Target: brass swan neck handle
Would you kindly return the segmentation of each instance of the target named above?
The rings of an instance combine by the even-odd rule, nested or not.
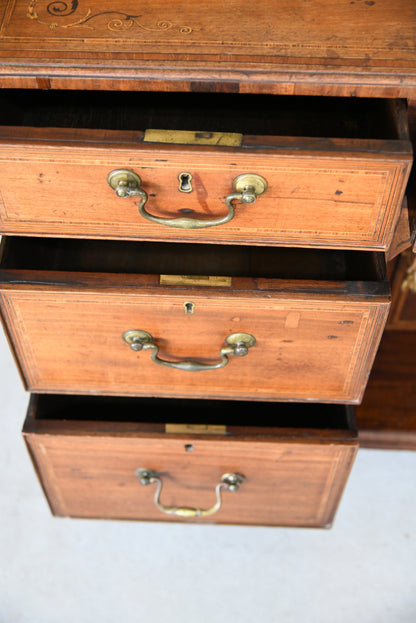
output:
[[[255,345],[256,341],[253,335],[242,333],[237,333],[229,335],[226,339],[226,346],[220,350],[220,361],[212,364],[207,364],[192,360],[178,361],[174,362],[165,360],[158,356],[159,348],[151,334],[142,330],[129,330],[123,333],[123,339],[130,347],[133,351],[152,350],[151,357],[155,363],[177,369],[187,371],[201,371],[222,368],[228,364],[230,355],[244,356],[248,354],[248,349]]]
[[[216,485],[215,490],[216,501],[212,506],[206,509],[196,508],[184,506],[167,506],[161,503],[160,499],[162,487],[162,478],[158,472],[147,468],[141,468],[136,470],[135,475],[140,479],[140,483],[145,486],[156,483],[157,486],[154,497],[154,502],[156,507],[165,514],[177,516],[183,518],[193,518],[211,516],[220,510],[222,503],[221,493],[222,489],[234,492],[238,490],[245,478],[241,474],[235,473],[226,473],[222,475],[220,482]]]
[[[228,212],[223,216],[216,219],[203,219],[186,217],[168,218],[157,217],[148,212],[145,207],[148,201],[148,195],[142,187],[142,180],[135,172],[124,169],[118,169],[111,172],[108,176],[107,181],[110,186],[120,198],[134,197],[136,196],[140,198],[138,209],[141,216],[147,220],[162,225],[184,229],[198,229],[221,225],[231,221],[234,217],[235,211],[233,201],[239,201],[246,204],[251,204],[255,202],[259,196],[265,192],[268,186],[267,181],[261,176],[257,174],[244,174],[240,175],[233,180],[233,191],[225,197],[225,202]]]

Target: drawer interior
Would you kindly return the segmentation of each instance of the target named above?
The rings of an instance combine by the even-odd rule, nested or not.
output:
[[[356,98],[338,98],[202,93],[167,93],[70,91],[2,90],[0,97],[1,126],[14,126],[73,128],[130,131],[137,131],[149,128],[219,132],[235,132],[251,135],[265,135],[345,138],[349,139],[360,138],[387,140],[407,138],[407,128],[403,120],[404,100],[392,100]]]
[[[24,237],[4,237],[2,246],[3,250],[0,268],[6,270],[23,270],[115,273],[130,274],[205,275],[258,278],[293,279],[304,279],[322,281],[382,281],[386,279],[386,268],[384,255],[380,253],[361,251],[267,247],[250,247],[235,245],[202,245],[187,243],[157,243],[134,241],[116,241],[57,239],[51,238],[47,239]]]
[[[33,421],[63,422],[134,423],[138,425],[145,424],[148,432],[165,432],[165,423],[170,423],[226,427],[226,434],[235,434],[276,433],[283,429],[293,430],[295,435],[306,434],[307,430],[342,432],[348,431],[352,436],[356,436],[355,412],[354,408],[342,404],[249,402],[201,399],[179,399],[146,397],[138,398],[79,395],[69,396],[54,394],[32,395],[27,417]],[[302,429],[302,433],[296,433],[296,429]]]

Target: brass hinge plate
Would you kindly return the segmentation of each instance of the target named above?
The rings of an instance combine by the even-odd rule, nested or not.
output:
[[[144,134],[144,142],[177,144],[198,145],[229,146],[242,146],[243,135],[238,133],[206,132],[174,130],[147,129]]]

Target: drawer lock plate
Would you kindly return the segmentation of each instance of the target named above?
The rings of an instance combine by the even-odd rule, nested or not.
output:
[[[144,135],[143,142],[148,143],[180,144],[191,145],[199,145],[231,147],[237,147],[242,145],[243,135],[240,133],[232,133],[201,131],[170,130],[160,129],[147,129]]]

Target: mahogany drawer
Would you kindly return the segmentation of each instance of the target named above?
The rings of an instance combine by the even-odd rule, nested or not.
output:
[[[55,515],[88,518],[164,521],[186,521],[285,526],[328,527],[332,522],[357,450],[357,437],[352,409],[339,405],[303,405],[263,403],[247,403],[244,408],[245,420],[255,422],[255,426],[241,426],[241,403],[231,401],[177,400],[166,399],[47,396],[32,396],[23,434],[52,511]],[[157,493],[158,483],[139,470],[153,472],[163,486]],[[217,497],[216,487],[221,483],[221,487]]]
[[[202,397],[219,399],[305,401],[356,403],[361,399],[389,309],[390,297],[383,255],[367,252],[133,242],[22,238],[5,238],[0,273],[1,313],[26,386],[31,392],[84,393],[171,397]]]
[[[262,96],[200,93],[172,94],[2,90],[0,101],[0,206],[1,232],[7,234],[153,240],[231,244],[276,245],[377,250],[388,250],[399,215],[413,156],[408,134],[405,100]],[[242,194],[242,188],[252,185],[252,179],[239,176],[255,173],[267,182],[254,187],[257,193]],[[133,177],[126,187],[126,175],[138,175],[140,183]],[[121,176],[113,172],[128,171]]]

